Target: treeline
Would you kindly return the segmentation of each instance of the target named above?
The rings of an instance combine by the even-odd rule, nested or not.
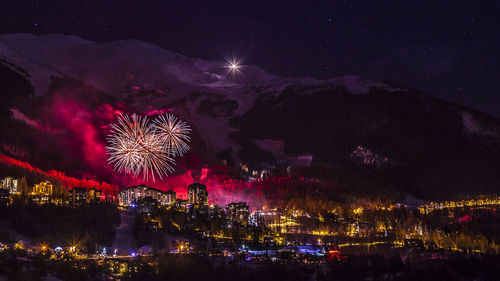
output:
[[[158,259],[158,265],[153,267],[146,265],[138,272],[132,274],[130,278],[123,278],[123,280],[180,280],[184,281],[193,280],[216,280],[221,281],[244,280],[291,280],[344,280],[348,281],[365,280],[496,280],[500,270],[496,265],[500,261],[498,256],[465,258],[461,257],[453,257],[447,260],[431,260],[421,261],[397,255],[392,256],[374,255],[353,255],[343,259],[332,259],[324,266],[301,264],[283,264],[268,262],[257,264],[250,264],[237,257],[231,262],[216,262],[207,257],[186,255],[166,255]]]
[[[17,242],[15,233],[20,233],[31,239],[31,243],[35,245],[43,243],[47,244],[51,247],[77,245],[79,249],[85,250],[89,252],[95,251],[97,246],[111,246],[116,234],[116,226],[120,224],[120,217],[118,209],[112,204],[99,203],[77,208],[73,208],[66,206],[58,206],[49,204],[41,205],[24,205],[17,202],[9,206],[0,208],[0,224],[3,228],[0,232],[0,241],[5,242]]]

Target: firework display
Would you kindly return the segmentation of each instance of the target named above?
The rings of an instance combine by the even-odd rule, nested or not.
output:
[[[171,152],[173,156],[183,156],[190,148],[188,144],[187,144],[190,140],[189,133],[191,130],[188,124],[180,120],[173,115],[168,113],[161,116],[154,121],[156,131],[164,143],[164,144]]]
[[[111,130],[107,140],[108,145],[106,149],[109,157],[108,162],[113,165],[115,170],[121,173],[131,174],[136,177],[142,174],[144,181],[150,178],[154,181],[156,175],[161,179],[174,171],[175,162],[174,157],[184,155],[189,149],[187,143],[190,139],[188,135],[190,128],[186,123],[169,114],[163,116],[151,122],[147,117],[142,117],[134,114],[130,117],[126,115],[120,115],[117,124],[111,124]]]

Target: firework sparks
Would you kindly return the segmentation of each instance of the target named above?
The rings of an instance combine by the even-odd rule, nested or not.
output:
[[[164,144],[164,140],[156,133],[155,128],[149,120],[145,117],[143,118],[134,114],[130,117],[126,115],[121,115],[118,119],[118,124],[111,124],[111,129],[106,149],[109,156],[108,163],[113,164],[116,171],[131,174],[137,177],[142,173],[145,180],[151,176],[154,182],[156,173],[160,179],[173,172],[174,161],[173,156],[168,148]]]
[[[155,130],[162,140],[164,144],[174,157],[179,156],[183,156],[190,148],[188,144],[190,140],[189,133],[191,131],[190,127],[187,123],[177,119],[174,115],[170,114],[160,115],[160,117],[154,121]]]

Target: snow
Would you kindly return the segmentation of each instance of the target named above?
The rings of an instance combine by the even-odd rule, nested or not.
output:
[[[241,65],[241,74],[236,76],[228,74],[225,61],[210,61],[187,57],[147,43],[135,40],[126,40],[103,43],[88,41],[75,36],[61,35],[6,34],[0,36],[0,57],[26,70],[37,96],[43,95],[47,90],[53,77],[69,77],[101,90],[121,100],[131,98],[131,105],[141,110],[162,110],[162,106],[187,97],[186,107],[173,109],[173,113],[183,112],[187,121],[196,127],[212,151],[218,152],[229,147],[233,147],[233,156],[236,160],[240,147],[227,136],[233,130],[228,124],[230,117],[213,118],[205,116],[196,110],[203,97],[192,101],[189,97],[194,92],[225,95],[239,104],[233,116],[240,116],[252,108],[258,98],[264,96],[275,97],[283,92],[290,85],[309,85],[321,87],[342,86],[354,94],[366,94],[373,88],[380,88],[390,92],[400,90],[383,83],[362,79],[357,76],[347,76],[323,80],[307,77],[280,77],[269,73],[255,65]],[[136,98],[138,91],[155,91],[162,94]],[[280,158],[287,158],[284,152],[280,152],[274,148],[267,147]],[[27,121],[27,117],[13,112],[18,119]],[[159,91],[159,89],[170,89],[170,91]],[[159,105],[154,109],[150,105]]]
[[[195,91],[224,94],[239,103],[235,114],[241,115],[254,104],[255,96],[241,94],[243,87],[240,81],[227,76],[223,61],[215,62],[189,58],[143,42],[131,40],[106,43],[97,43],[84,40],[77,37],[59,35],[37,36],[29,34],[12,34],[10,35],[0,35],[0,56],[5,56],[7,60],[22,67],[33,77],[32,82],[38,95],[45,93],[51,82],[51,76],[67,76],[93,86],[117,97],[123,98],[134,94],[139,89],[146,91],[169,87],[172,93],[156,97],[152,100],[138,100],[133,104],[140,109],[146,109],[152,104],[163,105],[189,95]],[[236,146],[226,137],[231,130],[227,118],[210,118],[197,113],[196,108],[200,101],[187,105],[189,118],[189,122],[194,123],[208,143],[215,144],[214,150]],[[274,77],[254,66],[245,66],[244,81],[256,80],[263,81]],[[16,118],[26,121],[20,114],[16,114]]]
[[[128,255],[131,251],[132,230],[132,226],[134,219],[134,215],[127,211],[120,211],[121,224],[117,227],[116,232],[115,240],[113,243],[112,248],[108,252],[113,254],[114,249],[118,249],[117,254],[122,255]]]
[[[482,125],[475,119],[471,113],[467,112],[461,112],[462,122],[462,123],[464,127],[464,131],[468,134],[473,134],[481,136],[488,136],[497,138],[498,136],[498,132],[489,130]]]
[[[130,90],[130,85],[139,86],[143,89],[156,89],[169,85],[176,93],[184,93],[200,87],[220,89],[226,87],[232,88],[228,91],[239,93],[243,84],[257,85],[297,83],[305,85],[337,85],[344,86],[354,94],[368,93],[370,88],[379,88],[389,91],[398,91],[402,89],[393,88],[384,83],[368,80],[363,80],[356,76],[347,76],[323,80],[308,77],[298,78],[285,78],[276,76],[267,72],[256,66],[243,64],[239,78],[227,73],[224,61],[209,61],[187,57],[141,41],[133,40],[124,40],[105,43],[98,43],[84,40],[76,36],[60,35],[52,35],[38,36],[30,34],[9,34],[0,36],[0,55],[4,56],[11,62],[27,70],[36,89],[37,95],[44,94],[51,80],[51,76],[68,76],[96,87],[118,97],[124,91]]]
[[[53,275],[49,273],[45,278],[45,281],[60,281],[62,280]]]
[[[370,150],[370,149],[360,145],[358,145],[355,150],[351,153],[350,157],[352,158],[359,159],[363,165],[380,167],[388,163],[389,161],[388,157],[385,157],[377,154]]]
[[[289,160],[290,164],[297,166],[305,166],[309,167],[313,160],[313,156],[310,154],[303,154],[305,155],[301,155],[293,157],[289,157]]]
[[[263,139],[265,140],[254,140],[254,143],[261,149],[274,155],[278,160],[282,160],[287,158],[287,157],[284,151],[285,149],[285,142],[282,140]]]
[[[492,135],[495,133],[489,131],[485,129],[473,118],[472,114],[471,114],[467,112],[461,112],[462,122],[465,132],[469,134],[475,134],[483,136]]]
[[[40,128],[40,126],[37,121],[31,119],[26,116],[16,108],[10,108],[10,110],[13,116],[13,118],[21,121],[32,127]]]
[[[391,92],[402,91],[404,90],[399,88],[394,88],[385,83],[369,80],[363,80],[358,76],[345,76],[341,77],[333,78],[327,80],[327,84],[331,84],[336,85],[343,86],[350,92],[354,94],[368,94],[371,88],[376,88]]]
[[[239,86],[241,84],[230,79],[226,79],[224,63],[220,61],[212,62],[199,59],[192,59],[144,42],[133,40],[127,40],[104,43],[97,43],[85,40],[72,36],[57,35],[37,36],[29,34],[10,34],[0,36],[0,54],[16,64],[24,68],[32,75],[38,77],[32,81],[37,90],[37,94],[43,93],[50,83],[50,75],[65,75],[94,86],[117,97],[124,91],[129,90],[129,85],[140,86],[144,89],[154,89],[170,85],[175,91],[186,92],[182,89],[191,90],[199,86],[204,87]],[[248,72],[245,76],[253,80],[266,80],[273,76],[254,66],[246,66]],[[39,75],[40,71],[47,74]]]
[[[50,127],[46,126],[42,126],[38,121],[31,119],[24,114],[22,112],[15,108],[10,108],[11,113],[13,118],[22,122],[30,126],[43,131],[53,133],[57,132],[57,130],[55,130]]]
[[[27,60],[23,57],[8,49],[3,48],[0,39],[0,57],[6,57],[7,62],[15,65],[21,68],[29,73],[29,77],[26,77],[25,73],[21,72],[14,68],[11,68],[26,78],[34,87],[34,92],[37,97],[43,95],[51,83],[53,76],[64,76],[54,69],[48,66],[29,60]]]

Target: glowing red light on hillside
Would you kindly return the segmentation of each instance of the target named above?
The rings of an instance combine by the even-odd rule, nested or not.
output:
[[[91,179],[80,179],[68,176],[64,172],[56,171],[57,170],[44,171],[26,162],[19,160],[15,159],[0,153],[0,162],[11,165],[14,165],[25,169],[31,171],[42,174],[50,178],[54,178],[60,180],[64,184],[67,189],[71,189],[75,187],[96,188],[108,194],[115,194],[119,188],[115,185]]]

